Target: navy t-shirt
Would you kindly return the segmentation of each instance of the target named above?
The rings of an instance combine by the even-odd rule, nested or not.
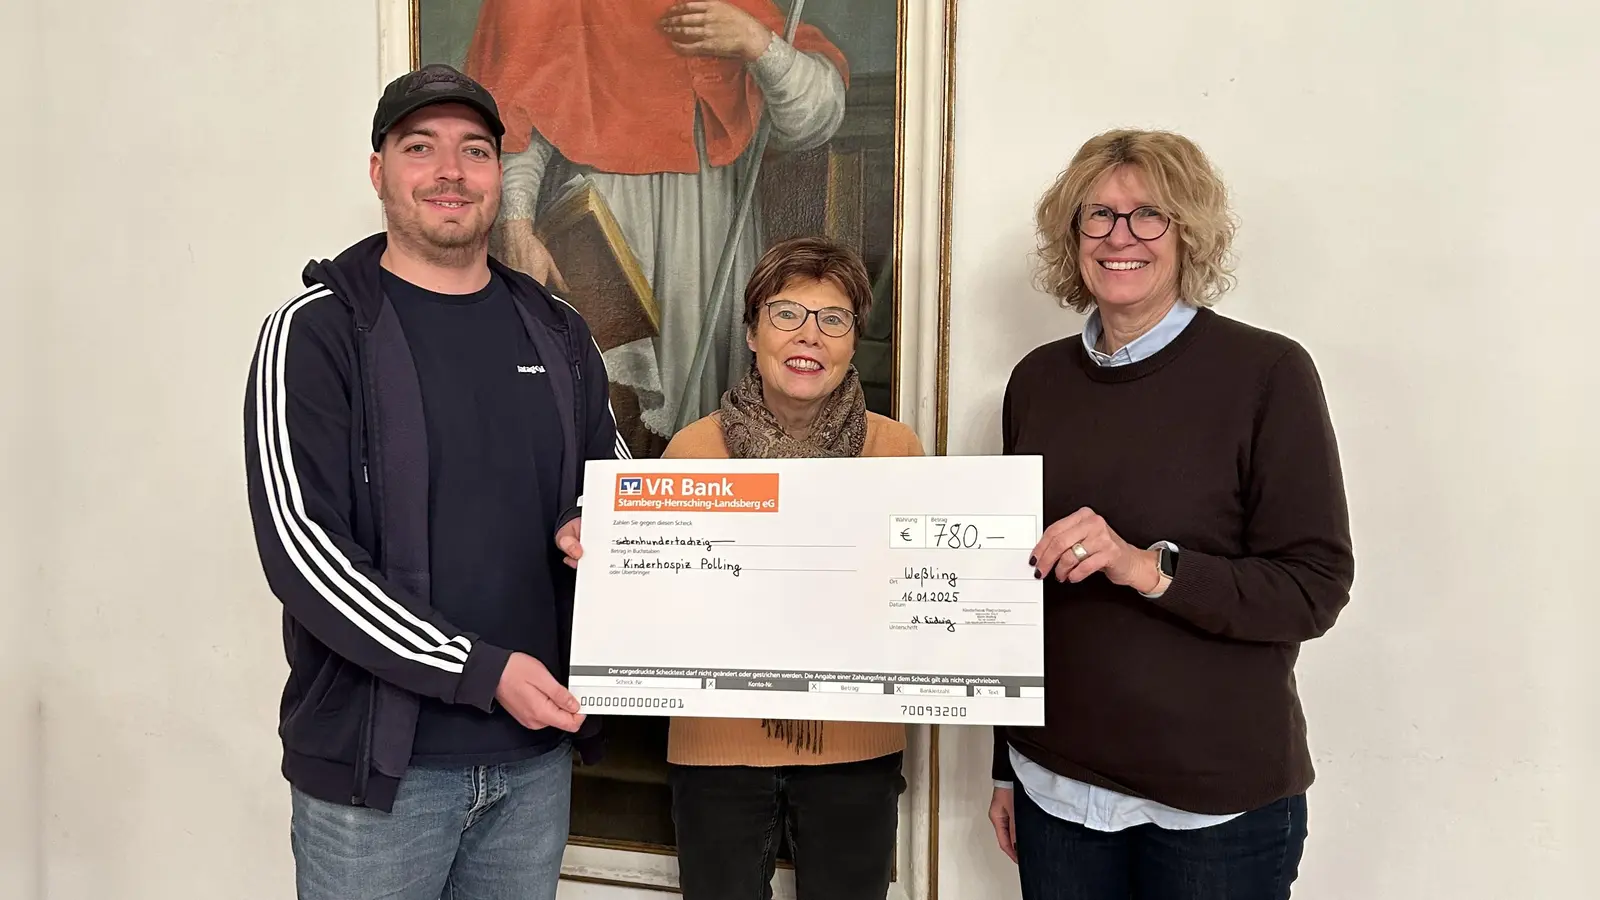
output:
[[[509,288],[497,274],[484,289],[469,295],[444,295],[417,287],[383,269],[384,288],[401,321],[420,381],[428,441],[431,602],[450,623],[495,645],[527,653],[554,670],[558,644],[552,566],[561,564],[552,529],[558,510],[562,429],[548,375],[519,315]],[[563,733],[553,727],[531,732],[501,708],[492,713],[423,697],[411,761],[417,765],[487,765],[529,758],[553,747]]]

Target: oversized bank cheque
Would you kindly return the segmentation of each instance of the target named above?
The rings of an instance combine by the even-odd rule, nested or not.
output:
[[[623,460],[586,463],[582,547],[577,576],[570,686],[587,714],[608,714],[1035,725],[1043,724],[1042,587],[1028,561],[1043,529],[1039,457],[996,456],[765,460]]]

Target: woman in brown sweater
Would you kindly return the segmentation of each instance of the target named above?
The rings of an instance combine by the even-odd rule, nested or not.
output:
[[[774,872],[781,825],[791,841],[799,900],[883,900],[888,890],[898,819],[904,725],[879,723],[679,718],[671,722],[668,747],[681,884],[686,900],[744,900],[761,897]],[[823,239],[801,238],[775,245],[759,262],[745,291],[747,341],[756,358],[748,374],[724,395],[720,409],[679,431],[663,453],[664,458],[739,458],[897,456],[922,455],[917,437],[907,426],[868,411],[852,357],[872,300],[866,268],[853,252]]]
[[[1039,232],[1047,291],[1088,318],[1082,333],[1041,345],[1017,364],[1005,391],[1002,420],[1004,452],[1043,457],[1045,531],[1030,564],[1045,582],[1046,709],[1043,727],[996,729],[991,817],[1002,849],[1018,861],[1023,900],[1281,900],[1290,896],[1307,832],[1306,790],[1314,773],[1293,669],[1301,644],[1328,632],[1349,599],[1354,563],[1338,450],[1318,374],[1309,354],[1292,339],[1224,317],[1210,308],[1230,280],[1226,262],[1233,229],[1224,186],[1198,148],[1178,134],[1125,131],[1100,135],[1084,145],[1038,206]]]

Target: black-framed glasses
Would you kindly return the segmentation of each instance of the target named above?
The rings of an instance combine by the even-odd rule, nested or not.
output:
[[[1109,207],[1097,203],[1082,207],[1078,217],[1077,227],[1081,234],[1092,239],[1105,238],[1111,234],[1119,219],[1126,219],[1130,230],[1134,237],[1142,241],[1154,241],[1163,236],[1170,226],[1170,218],[1153,206],[1141,206],[1127,213],[1119,213]]]
[[[815,315],[819,329],[824,335],[837,338],[849,334],[855,324],[855,316],[852,311],[838,307],[828,307],[812,311],[796,301],[778,300],[766,302],[769,320],[775,328],[787,332],[801,329],[809,317]]]

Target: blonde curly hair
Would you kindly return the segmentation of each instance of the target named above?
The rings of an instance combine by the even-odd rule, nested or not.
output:
[[[1156,205],[1169,217],[1179,242],[1179,298],[1198,306],[1212,306],[1234,283],[1230,246],[1238,225],[1229,207],[1226,185],[1204,154],[1190,139],[1170,132],[1123,129],[1102,133],[1087,141],[1042,196],[1036,208],[1038,270],[1035,284],[1065,306],[1086,314],[1095,304],[1079,268],[1079,236],[1076,227],[1078,213],[1102,179],[1123,165],[1137,168]]]

